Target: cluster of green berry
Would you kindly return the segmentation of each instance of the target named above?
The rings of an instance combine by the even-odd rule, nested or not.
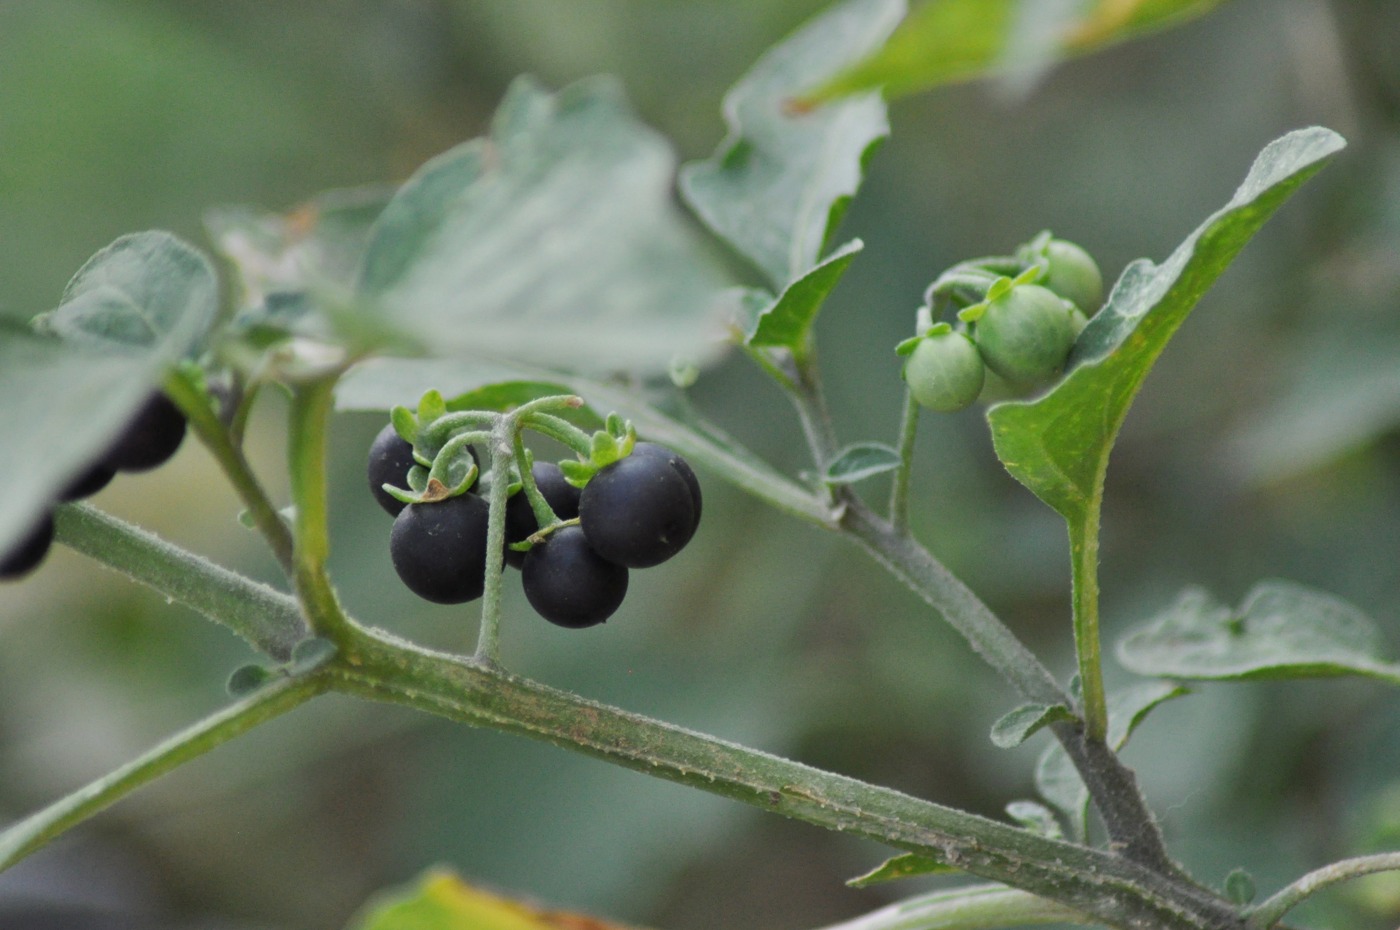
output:
[[[980,259],[955,265],[930,285],[918,313],[917,335],[899,344],[896,351],[905,358],[902,375],[915,401],[927,408],[946,413],[963,409],[977,400],[1019,396],[1051,382],[1063,371],[1076,338],[1103,300],[1103,278],[1093,258],[1079,246],[1043,232],[1010,256]],[[954,322],[937,318],[952,313]]]
[[[86,470],[69,482],[57,496],[57,502],[71,502],[93,495],[105,487],[118,472],[143,472],[156,468],[171,458],[181,443],[186,431],[186,421],[180,409],[162,393],[156,393],[143,405],[111,447]],[[0,558],[0,580],[12,580],[26,575],[40,564],[51,546],[55,530],[52,508],[48,508],[41,516],[31,531]]]
[[[556,519],[542,527],[523,485],[508,496],[505,515],[504,563],[521,570],[523,591],[532,607],[549,622],[573,629],[601,624],[620,607],[628,587],[629,569],[654,566],[668,560],[689,542],[699,523],[702,499],[698,479],[684,458],[660,445],[636,441],[629,454],[598,469],[579,488],[556,463],[532,462],[530,477]],[[484,592],[490,508],[474,480],[460,493],[439,500],[405,503],[385,488],[402,486],[409,471],[422,463],[414,456],[414,447],[389,424],[371,444],[367,472],[370,489],[381,506],[396,519],[390,537],[390,556],[400,578],[412,592],[433,603],[456,604],[478,599]]]

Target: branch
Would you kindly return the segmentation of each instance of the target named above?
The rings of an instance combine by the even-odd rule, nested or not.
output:
[[[171,544],[150,533],[84,503],[61,505],[54,512],[58,541],[147,586],[229,628],[260,651],[280,661],[288,661],[295,644],[311,634],[293,598]]]
[[[181,731],[129,763],[0,832],[0,871],[24,858],[67,830],[89,818],[143,785],[226,742],[254,727],[298,706],[324,690],[320,678],[307,677],[277,682]]]
[[[1308,873],[1251,909],[1246,924],[1247,930],[1267,930],[1277,924],[1287,912],[1313,894],[1333,884],[1382,871],[1400,871],[1400,852],[1391,852],[1342,860]]]

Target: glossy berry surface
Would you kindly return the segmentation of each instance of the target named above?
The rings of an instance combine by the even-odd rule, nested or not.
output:
[[[0,558],[0,580],[14,580],[26,575],[40,564],[50,548],[54,536],[55,528],[52,515],[46,513],[29,533]]]
[[[522,570],[522,585],[527,599],[536,612],[550,622],[568,628],[583,628],[602,623],[618,609],[626,595],[629,574],[627,568],[602,558],[590,546],[585,535],[578,526],[568,526],[551,533],[543,543],[535,546],[527,553]]]
[[[691,528],[691,536],[698,527],[702,512],[702,494],[698,478],[686,460],[673,450],[659,444],[647,442],[636,442],[632,454],[664,457],[681,475],[690,489],[693,509],[694,522]]]
[[[1047,270],[1038,283],[1072,302],[1085,314],[1091,314],[1097,311],[1103,302],[1104,288],[1102,274],[1093,258],[1082,248],[1076,244],[1065,240],[1051,239],[1045,246],[1044,255],[1048,265]]]
[[[963,333],[949,331],[930,335],[920,339],[905,361],[902,375],[915,401],[923,407],[940,412],[952,412],[964,409],[973,403],[981,393],[986,379],[986,367],[975,344]]]
[[[139,472],[154,469],[169,460],[180,446],[186,431],[186,420],[178,407],[163,394],[159,393],[153,395],[136,414],[100,463],[112,471]]]
[[[487,531],[489,508],[486,501],[471,492],[437,502],[412,504],[405,507],[395,520],[390,539],[391,559],[400,578],[407,587],[421,598],[439,604],[465,603],[481,596],[484,590]]]
[[[599,470],[584,488],[580,500],[580,523],[592,548],[605,559],[630,568],[641,568],[660,564],[675,554],[689,541],[696,527],[695,500],[688,482],[668,456],[642,453],[630,455]]]
[[[1050,381],[1062,371],[1077,334],[1076,322],[1066,301],[1046,288],[1031,284],[1020,284],[988,302],[985,312],[974,324],[974,336],[977,347],[988,368],[1014,385],[1036,385]]]
[[[578,516],[580,490],[567,482],[557,464],[546,462],[536,462],[531,470],[535,482],[545,500],[559,519],[568,520]],[[507,544],[521,542],[540,529],[526,494],[522,490],[509,498],[507,504],[505,530]],[[505,556],[507,564],[521,568],[527,553],[507,548]]]
[[[89,468],[86,472],[75,477],[58,495],[58,500],[62,502],[71,502],[91,496],[104,488],[116,474],[113,470],[100,463]]]
[[[369,488],[376,501],[390,516],[397,516],[407,505],[387,493],[382,486],[386,484],[400,488],[408,488],[407,472],[415,463],[412,444],[400,437],[390,423],[380,431],[371,444],[368,455],[367,476]]]

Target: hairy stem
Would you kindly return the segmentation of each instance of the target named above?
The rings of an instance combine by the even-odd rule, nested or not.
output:
[[[27,856],[67,830],[91,817],[143,785],[253,728],[300,705],[323,690],[322,679],[314,676],[277,682],[181,731],[129,763],[0,832],[0,871]]]
[[[264,537],[274,557],[289,579],[293,574],[293,541],[290,531],[256,478],[240,446],[235,444],[230,433],[208,403],[204,394],[177,368],[166,380],[163,388],[185,415],[192,430],[213,456],[225,474],[260,534]]]
[[[288,661],[295,644],[311,634],[294,598],[217,565],[83,502],[58,506],[55,517],[58,541],[149,587],[223,625],[249,642],[253,647],[279,661]]]
[[[325,465],[327,448],[329,417],[333,409],[333,380],[326,379],[299,385],[293,395],[289,419],[289,463],[292,493],[295,510],[294,584],[308,623],[314,633],[341,645],[348,623],[325,571],[329,552],[328,509]]]
[[[476,656],[478,660],[490,664],[496,664],[499,654],[499,627],[503,581],[505,534],[505,515],[512,457],[519,428],[513,417],[504,416],[497,420],[492,433],[490,449],[491,480],[483,598]]]
[[[1308,873],[1248,911],[1247,930],[1268,930],[1276,925],[1287,912],[1315,893],[1333,884],[1382,871],[1400,871],[1400,852],[1391,852],[1343,860]]]
[[[909,513],[909,489],[912,470],[914,447],[920,410],[911,393],[906,389],[904,399],[898,443],[899,465],[894,472],[889,504],[889,521],[894,532],[901,535],[907,534]]]
[[[1089,506],[1082,525],[1070,524],[1070,534],[1073,586],[1073,623],[1077,662],[1083,697],[1083,715],[1088,738],[1102,742],[1107,737],[1108,717],[1101,662],[1101,642],[1099,624],[1099,594],[1098,571],[1099,547],[1099,506]]]
[[[327,668],[335,689],[372,699],[402,704],[474,725],[514,732],[788,816],[934,858],[965,871],[1022,888],[1117,927],[1145,930],[1234,930],[1241,925],[1229,902],[1116,856],[1047,837],[603,705],[523,679],[474,661],[428,651],[366,630]]]

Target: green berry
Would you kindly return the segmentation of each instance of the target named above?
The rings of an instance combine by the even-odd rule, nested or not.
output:
[[[1019,284],[987,301],[985,308],[974,324],[973,335],[978,349],[988,368],[1014,385],[1032,386],[1049,382],[1061,372],[1077,335],[1077,323],[1066,300],[1044,287],[1032,284]]]
[[[1091,314],[1097,311],[1103,302],[1104,286],[1101,272],[1094,260],[1083,248],[1067,240],[1051,239],[1046,243],[1043,254],[1048,264],[1046,271],[1038,283],[1075,304],[1084,314]]]
[[[903,377],[915,401],[925,408],[941,412],[952,412],[964,409],[973,403],[981,392],[985,378],[986,367],[974,343],[962,332],[945,331],[931,333],[918,341],[906,359],[903,369]]]

